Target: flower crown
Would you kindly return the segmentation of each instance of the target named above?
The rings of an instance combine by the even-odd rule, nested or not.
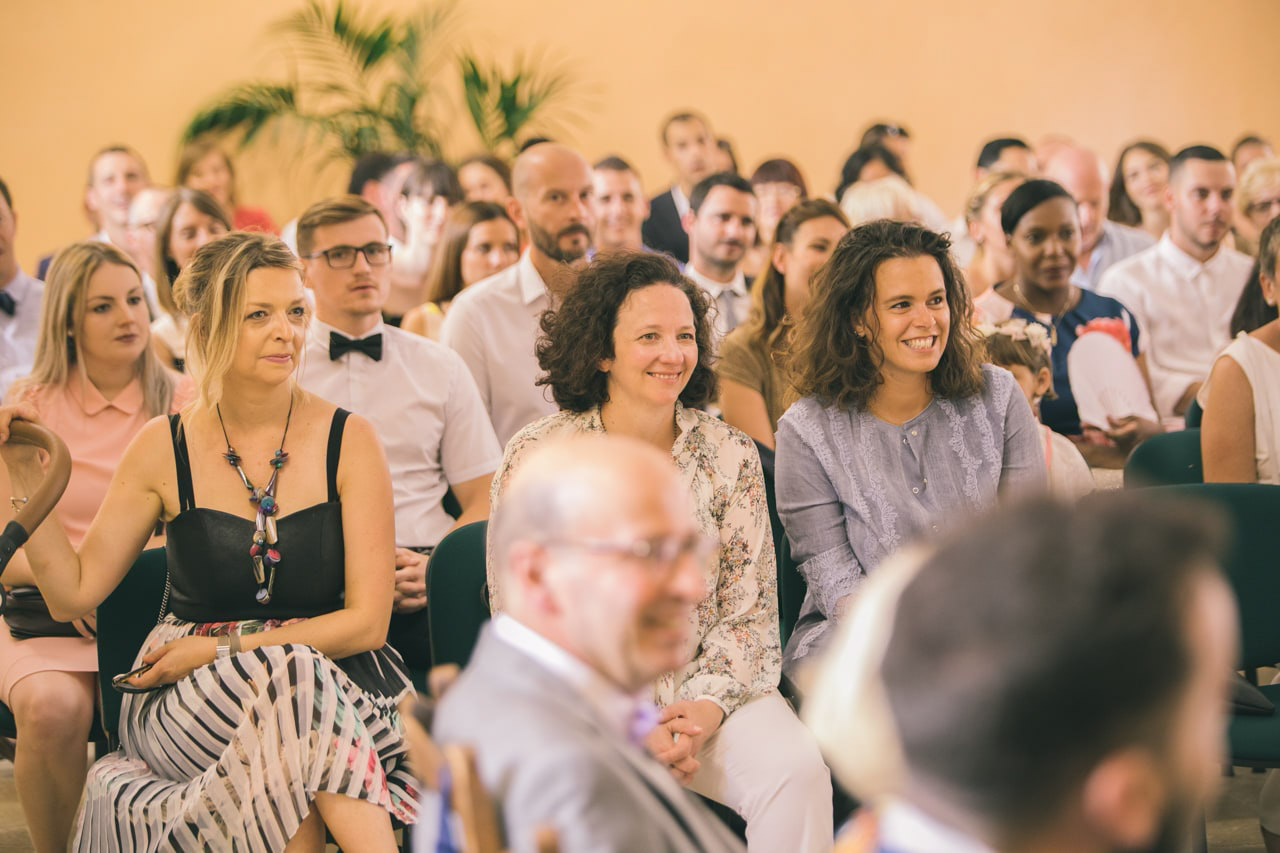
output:
[[[976,325],[977,332],[984,337],[1004,336],[1014,341],[1028,341],[1035,347],[1042,349],[1047,356],[1052,354],[1052,345],[1049,335],[1044,326],[1035,322],[1030,322],[1022,318],[1011,318],[997,324],[983,323]]]

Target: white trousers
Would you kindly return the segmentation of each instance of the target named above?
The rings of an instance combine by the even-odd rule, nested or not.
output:
[[[690,790],[730,807],[746,821],[748,849],[754,853],[782,851],[801,853],[826,853],[833,848],[832,784],[815,740],[781,696],[775,693],[750,701],[728,716],[696,756],[702,765],[687,785]]]

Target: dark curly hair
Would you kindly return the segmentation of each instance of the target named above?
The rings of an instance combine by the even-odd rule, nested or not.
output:
[[[631,292],[659,283],[668,283],[684,292],[693,311],[698,362],[678,399],[687,407],[702,406],[717,395],[716,377],[712,368],[713,348],[709,301],[698,287],[666,255],[636,252],[600,253],[581,273],[559,308],[548,309],[541,317],[542,334],[536,343],[536,356],[544,374],[536,381],[539,386],[550,386],[555,400],[562,409],[580,413],[608,401],[608,374],[598,369],[601,361],[615,357],[613,337],[619,311]]]
[[[930,374],[931,389],[939,396],[956,399],[979,393],[984,387],[979,348],[971,322],[973,308],[965,283],[952,258],[948,238],[916,224],[879,219],[857,227],[844,236],[825,265],[815,275],[811,288],[812,296],[791,339],[790,367],[793,384],[800,396],[815,396],[821,403],[847,409],[864,409],[883,382],[881,371],[885,358],[876,341],[880,329],[873,308],[876,296],[876,273],[883,262],[898,258],[933,257],[942,272],[947,303],[950,310],[950,330],[939,364]],[[861,317],[869,333],[864,337],[855,333],[854,324]]]

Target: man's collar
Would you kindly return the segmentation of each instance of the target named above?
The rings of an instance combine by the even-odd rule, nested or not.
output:
[[[356,340],[360,340],[384,332],[384,324],[380,316],[375,325],[365,333],[354,337],[339,329],[324,322],[317,317],[312,317],[308,337],[309,342],[322,347],[327,350],[331,332]]]
[[[701,274],[691,262],[686,269],[686,274],[713,297],[717,297],[723,292],[727,290],[739,296],[745,296],[748,292],[743,271],[739,268],[730,282],[724,283],[715,280]]]
[[[678,182],[671,186],[670,190],[675,208],[680,219],[683,220],[684,216],[690,211],[691,207],[690,202],[680,186]]]
[[[1157,250],[1163,259],[1182,275],[1187,278],[1191,278],[1203,270],[1213,267],[1215,263],[1224,253],[1222,244],[1207,261],[1202,262],[1189,254],[1176,245],[1170,236],[1170,232],[1166,231],[1157,244]]]
[[[549,291],[539,272],[533,264],[531,256],[532,248],[525,249],[517,265],[517,281],[524,304],[531,305],[541,298],[549,298]]]
[[[21,303],[29,289],[32,279],[25,274],[20,265],[15,268],[15,274],[9,281],[0,283],[0,290],[7,291],[16,302]]]
[[[111,400],[107,400],[93,383],[82,374],[69,381],[68,388],[70,393],[88,416],[96,415],[111,406],[127,415],[136,415],[141,409],[144,401],[141,381],[135,378]]]

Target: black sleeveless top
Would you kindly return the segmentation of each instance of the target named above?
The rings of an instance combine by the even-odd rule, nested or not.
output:
[[[348,412],[337,408],[331,422],[327,454],[328,501],[276,517],[280,556],[271,603],[263,605],[254,600],[257,590],[250,553],[255,522],[223,511],[195,506],[185,432],[178,414],[169,416],[175,456],[180,513],[167,525],[166,560],[172,587],[170,606],[176,618],[192,622],[214,622],[312,617],[337,610],[343,606],[345,558],[341,508],[337,486],[337,472],[343,432]]]

